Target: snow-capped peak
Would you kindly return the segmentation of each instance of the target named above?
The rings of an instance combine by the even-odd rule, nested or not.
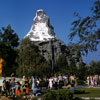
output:
[[[31,41],[47,41],[55,37],[54,28],[53,28],[51,24],[50,26],[50,21],[48,17],[47,15],[46,17],[46,13],[41,9],[39,10],[37,10],[36,15],[33,20],[33,24],[30,30],[26,36],[27,37],[29,37]]]

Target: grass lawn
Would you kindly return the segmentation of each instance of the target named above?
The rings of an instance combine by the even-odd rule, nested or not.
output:
[[[77,88],[76,87],[74,96],[77,97],[100,97],[100,88]]]

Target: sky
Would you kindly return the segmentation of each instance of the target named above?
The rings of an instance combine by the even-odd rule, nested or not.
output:
[[[70,42],[68,38],[68,36],[70,33],[71,25],[72,21],[76,20],[75,19],[73,15],[75,11],[76,12],[79,12],[80,16],[82,16],[84,17],[90,14],[91,14],[90,8],[93,6],[93,2],[96,0],[0,0],[0,30],[1,28],[1,27],[5,27],[9,24],[10,24],[12,28],[18,35],[21,41],[24,37],[29,31],[33,23],[33,19],[35,16],[37,10],[39,9],[43,9],[46,13],[47,17],[48,15],[50,19],[50,22],[54,28],[54,31],[56,35],[60,40],[64,41],[66,45]],[[83,61],[86,63],[90,63],[93,60],[97,61],[100,60],[100,58],[99,47],[97,52],[93,52],[88,54],[87,57],[83,57]]]

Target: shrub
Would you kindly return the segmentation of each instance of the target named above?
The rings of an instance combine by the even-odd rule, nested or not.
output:
[[[40,83],[39,87],[48,87],[48,81],[40,81]]]
[[[86,83],[82,80],[77,80],[78,85],[86,85]]]
[[[56,90],[58,91],[54,90],[52,91],[50,91],[46,93],[42,96],[43,100],[72,100],[73,96],[73,94],[68,90]]]

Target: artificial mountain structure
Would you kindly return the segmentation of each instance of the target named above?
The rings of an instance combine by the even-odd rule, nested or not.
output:
[[[35,18],[33,20],[33,24],[30,30],[26,36],[24,37],[28,37],[33,43],[34,41],[34,44],[38,46],[42,56],[44,56],[44,57],[47,61],[54,60],[58,59],[61,55],[65,55],[68,62],[68,64],[72,63],[72,58],[73,60],[76,64],[78,66],[83,63],[82,60],[81,56],[79,52],[73,52],[72,54],[72,50],[70,50],[66,44],[62,41],[56,37],[53,26],[50,24],[50,20],[46,14],[42,9],[39,10],[37,10]]]

